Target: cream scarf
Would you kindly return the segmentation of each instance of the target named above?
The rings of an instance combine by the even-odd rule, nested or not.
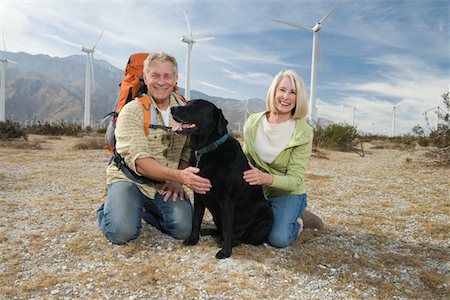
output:
[[[286,146],[290,140],[294,132],[296,123],[294,119],[292,118],[282,123],[276,124],[272,124],[268,122],[266,116],[264,116],[259,124],[257,129],[255,145],[257,150],[257,152],[261,159],[268,164],[272,163],[275,159],[281,152]]]

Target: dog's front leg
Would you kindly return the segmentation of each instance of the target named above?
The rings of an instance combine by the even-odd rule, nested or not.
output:
[[[221,250],[216,254],[216,258],[221,259],[226,258],[231,256],[232,252],[232,239],[233,231],[234,209],[234,202],[227,196],[225,196],[222,203],[223,203],[221,210],[222,222],[222,231],[223,245]]]
[[[196,195],[194,195],[194,211],[192,221],[192,230],[190,235],[189,238],[184,241],[184,245],[195,245],[198,243],[201,224],[204,214],[205,210],[205,206],[203,201],[199,199],[198,200]]]

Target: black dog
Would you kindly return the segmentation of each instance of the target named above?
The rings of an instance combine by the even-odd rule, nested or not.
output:
[[[265,242],[271,230],[273,221],[273,215],[270,205],[264,197],[261,186],[251,186],[243,180],[243,171],[250,169],[248,162],[238,141],[228,135],[227,126],[227,121],[224,117],[221,110],[208,101],[199,99],[190,101],[184,106],[172,107],[171,112],[174,119],[183,124],[176,128],[177,132],[191,135],[191,147],[193,151],[189,163],[200,168],[200,176],[207,178],[211,181],[212,189],[204,195],[194,193],[194,208],[193,227],[190,237],[184,241],[184,245],[196,245],[199,239],[200,229],[206,206],[211,213],[219,235],[222,241],[222,248],[215,256],[219,259],[230,257],[233,246],[243,243],[258,245]]]

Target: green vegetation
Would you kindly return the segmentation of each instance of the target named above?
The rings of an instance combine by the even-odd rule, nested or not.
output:
[[[27,138],[27,134],[25,129],[20,127],[20,124],[9,120],[5,121],[7,122],[0,122],[0,140],[7,140],[22,139],[22,138],[26,140]]]
[[[28,134],[46,135],[59,136],[77,136],[84,132],[83,131],[80,125],[76,124],[68,123],[63,120],[61,120],[55,123],[47,123],[49,122],[35,124],[31,126],[26,129]],[[86,128],[85,131],[89,132],[93,130],[89,128]]]
[[[314,138],[313,142],[314,146],[332,149],[340,151],[349,151],[353,149],[353,142],[357,136],[356,127],[350,125],[344,124],[334,124],[324,127],[317,127],[314,132]]]

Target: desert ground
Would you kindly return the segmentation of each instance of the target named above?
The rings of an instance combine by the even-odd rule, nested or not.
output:
[[[304,230],[297,241],[287,248],[277,249],[265,244],[261,246],[240,245],[234,249],[231,259],[215,260],[218,244],[210,237],[201,237],[198,245],[188,247],[145,224],[139,238],[123,246],[111,245],[98,230],[95,212],[105,196],[105,169],[110,156],[106,150],[83,150],[78,146],[92,143],[102,137],[57,137],[29,136],[36,146],[20,147],[0,141],[0,299],[448,299],[450,292],[450,229],[449,168],[428,156],[426,149],[403,149],[375,143],[365,144],[365,157],[353,152],[347,153],[318,149],[311,159],[306,178],[308,190],[308,209],[321,217],[326,227],[322,231]]]

